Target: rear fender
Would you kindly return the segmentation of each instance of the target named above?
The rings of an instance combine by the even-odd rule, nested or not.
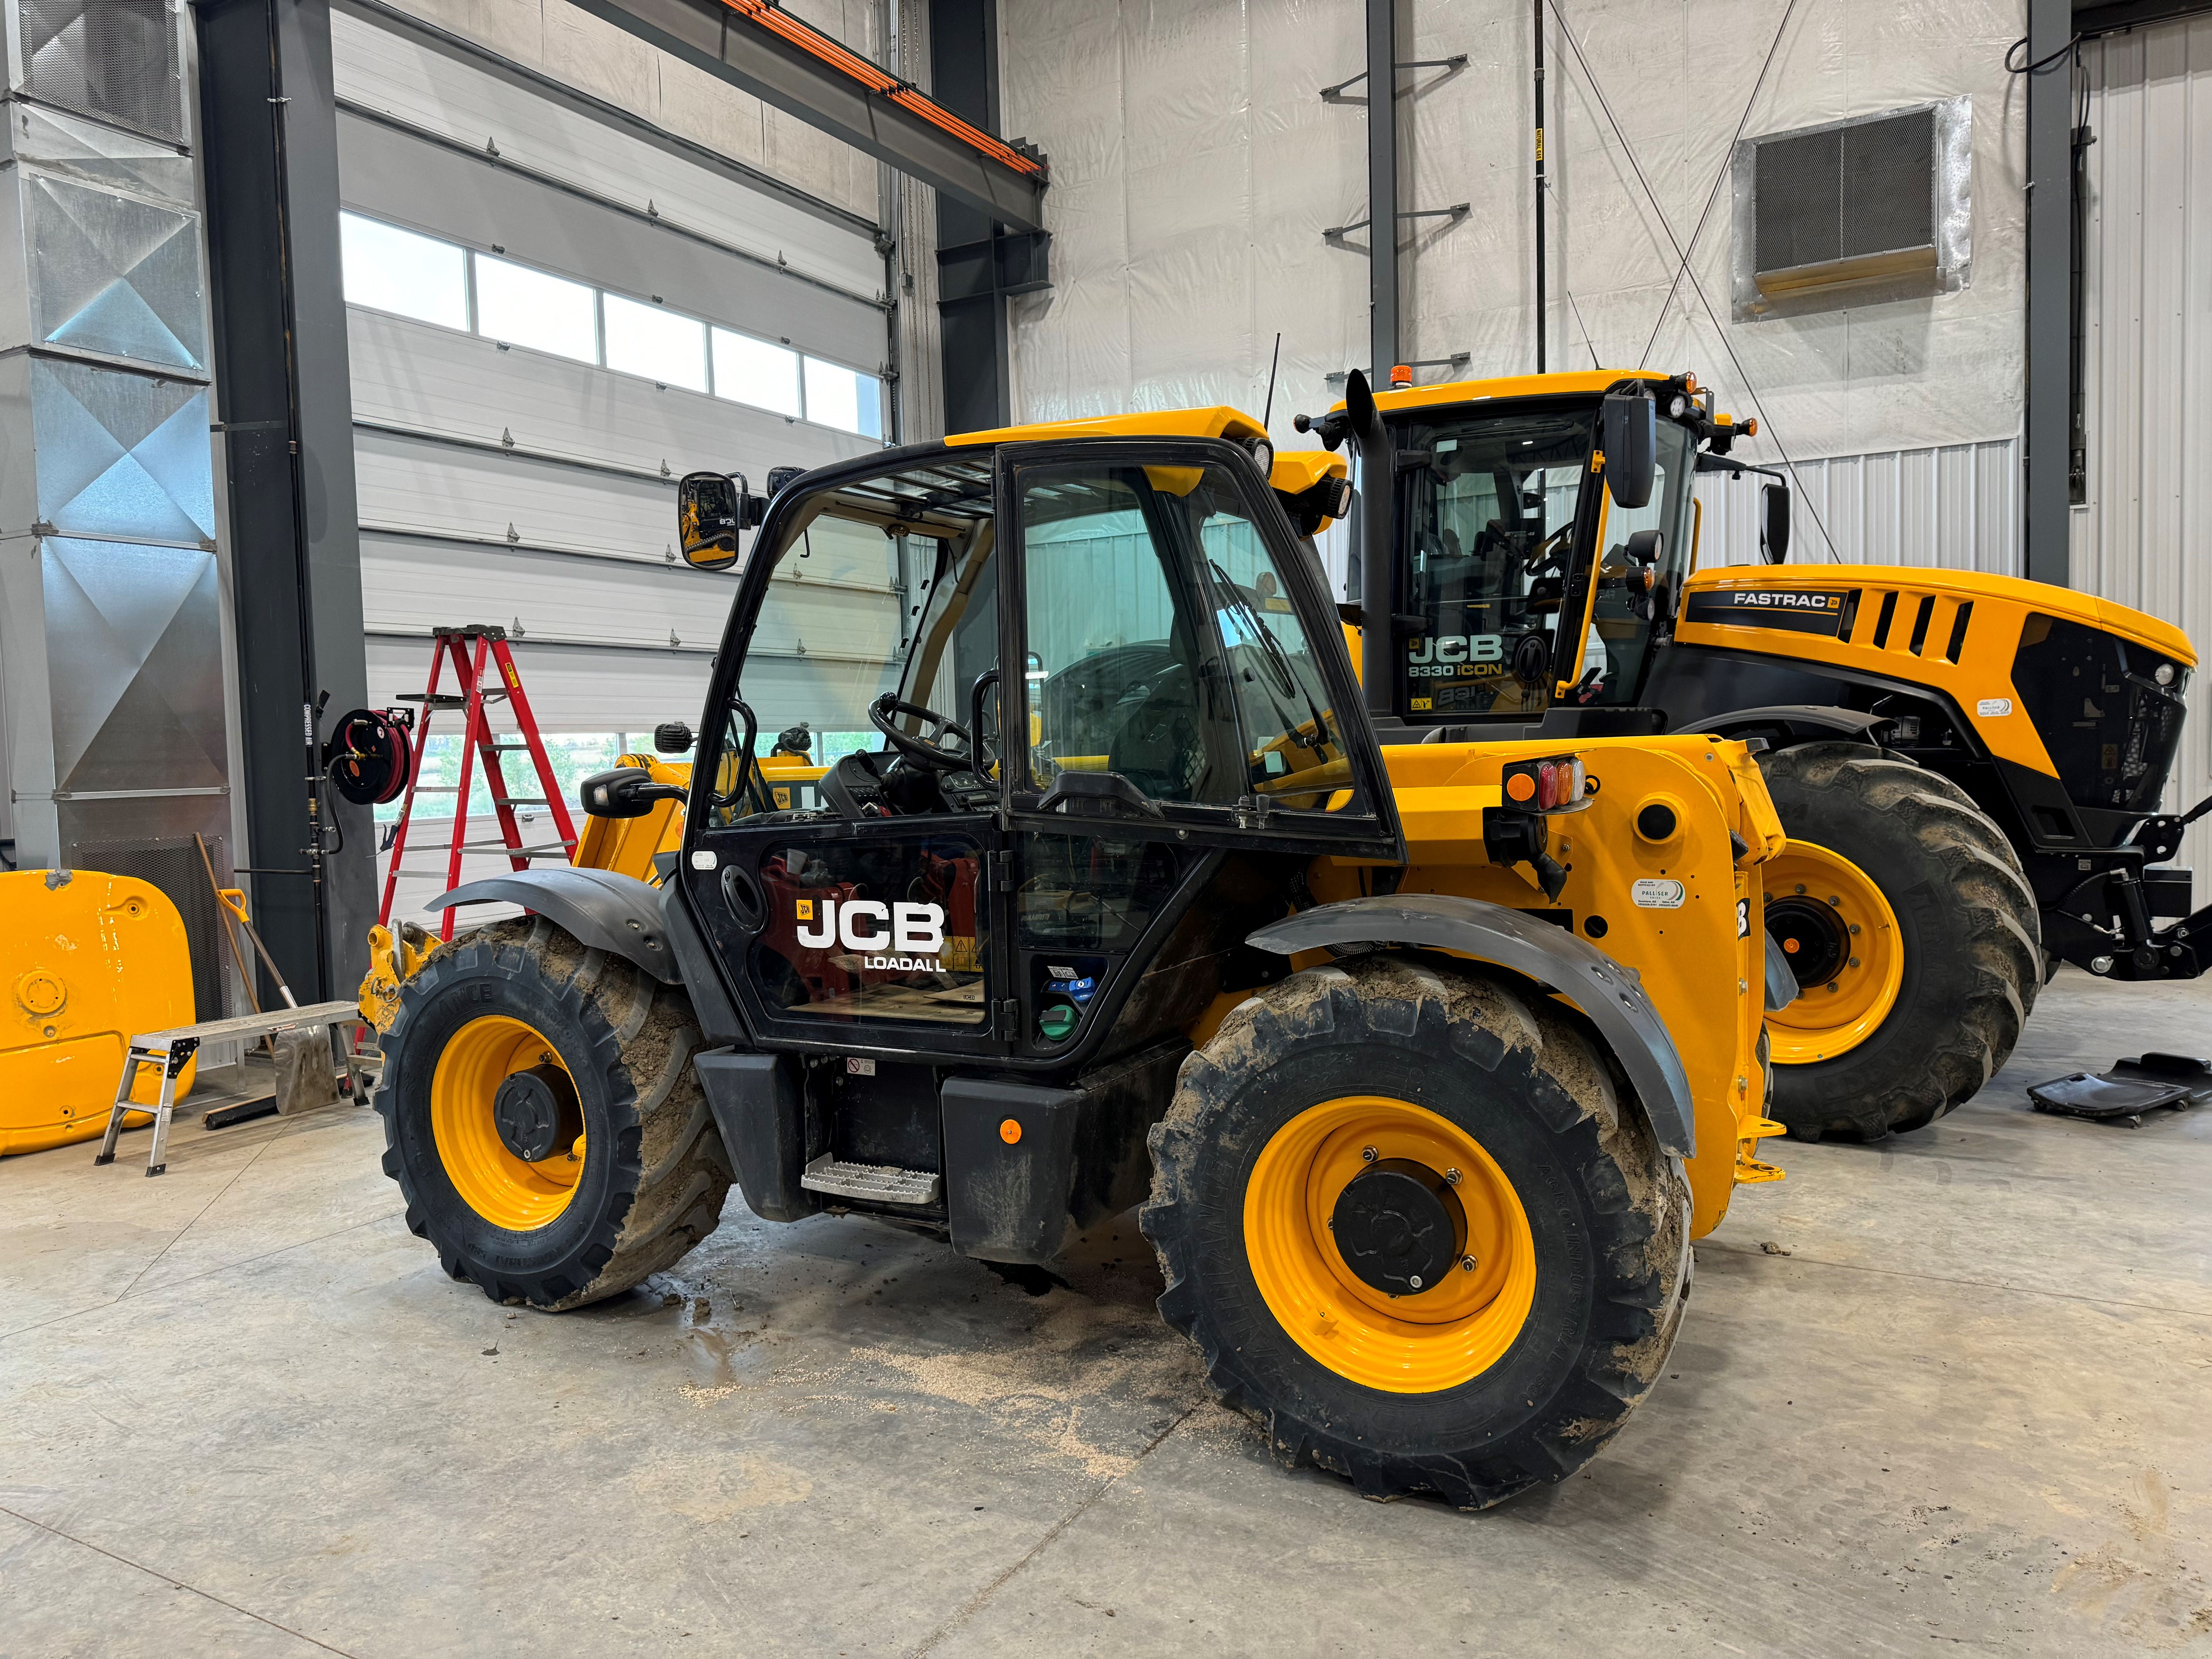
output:
[[[1590,1020],[1626,1073],[1662,1147],[1687,1158],[1696,1150],[1691,1084],[1671,1037],[1634,972],[1566,930],[1504,906],[1452,895],[1431,894],[1364,897],[1318,906],[1291,915],[1249,936],[1251,945],[1283,955],[1343,945],[1397,945],[1443,950],[1507,969],[1563,995]]]
[[[659,891],[642,880],[608,870],[565,867],[515,871],[465,884],[431,900],[428,909],[493,902],[514,902],[547,917],[585,945],[628,959],[665,984],[684,982],[663,923]]]

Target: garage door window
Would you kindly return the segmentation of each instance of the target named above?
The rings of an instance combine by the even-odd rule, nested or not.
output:
[[[599,359],[594,289],[502,259],[477,255],[475,258],[478,332],[492,339],[595,364]]]
[[[341,214],[343,284],[347,301],[428,323],[464,330],[469,327],[466,252],[460,246],[349,213]]]
[[[603,295],[606,368],[703,393],[708,386],[704,326],[699,320],[610,293]]]
[[[810,357],[805,362],[806,418],[813,422],[871,438],[880,438],[882,432],[880,380],[836,364]]]
[[[800,388],[800,359],[798,352],[716,326],[712,330],[714,391],[717,396],[796,418],[804,415]]]

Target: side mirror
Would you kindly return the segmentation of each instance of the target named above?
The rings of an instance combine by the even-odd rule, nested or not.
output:
[[[1664,555],[1664,533],[1656,529],[1648,529],[1632,533],[1625,545],[1625,556],[1632,562],[1640,567],[1648,568],[1656,564]]]
[[[1785,561],[1790,544],[1791,525],[1791,500],[1787,486],[1778,483],[1765,483],[1761,489],[1763,512],[1760,538],[1762,556],[1769,564],[1778,564]]]
[[[1601,445],[1604,457],[1607,484],[1614,503],[1626,509],[1644,508],[1650,501],[1656,478],[1656,403],[1648,393],[1640,391],[1608,392],[1601,401]]]
[[[673,785],[653,783],[644,769],[619,768],[587,776],[579,786],[579,800],[585,812],[591,817],[614,819],[629,819],[647,816],[661,800],[682,799],[685,792]]]
[[[684,558],[695,569],[720,570],[736,563],[738,554],[738,536],[747,499],[744,479],[711,472],[694,472],[684,476],[678,484],[678,510],[679,544]]]

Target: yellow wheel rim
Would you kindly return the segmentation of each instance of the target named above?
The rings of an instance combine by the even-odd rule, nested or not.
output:
[[[1505,1354],[1528,1320],[1536,1284],[1534,1239],[1522,1205],[1498,1165],[1466,1131],[1431,1110],[1388,1097],[1355,1095],[1311,1107],[1280,1127],[1261,1152],[1245,1192],[1243,1227],[1247,1255],[1261,1296],[1285,1331],[1313,1358],[1350,1381],[1395,1394],[1425,1394],[1452,1388],[1480,1374]],[[1418,1293],[1393,1297],[1357,1278],[1334,1243],[1328,1222],[1346,1187],[1369,1164],[1369,1147],[1376,1160],[1409,1159],[1440,1174],[1460,1172],[1451,1188],[1464,1214],[1472,1268],[1455,1267],[1443,1283]]]
[[[562,1212],[573,1198],[586,1152],[583,1135],[534,1164],[516,1157],[502,1142],[494,1119],[495,1096],[506,1076],[549,1060],[568,1070],[551,1042],[526,1022],[505,1016],[484,1016],[468,1022],[455,1032],[439,1057],[431,1081],[431,1127],[441,1164],[459,1197],[483,1218],[509,1231],[527,1232],[544,1226]]]
[[[1904,955],[1894,913],[1879,888],[1853,863],[1829,848],[1791,839],[1780,857],[1760,868],[1768,933],[1781,943],[1801,985],[1796,1001],[1767,1015],[1773,1064],[1800,1065],[1836,1058],[1862,1044],[1884,1023],[1896,1006],[1903,980]]]

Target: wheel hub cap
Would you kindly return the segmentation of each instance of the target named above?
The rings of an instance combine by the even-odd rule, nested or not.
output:
[[[1832,908],[1822,902],[1793,896],[1777,900],[1766,911],[1767,932],[1779,943],[1801,988],[1810,989],[1834,979],[1848,957],[1848,938]]]
[[[1442,1283],[1462,1255],[1467,1227],[1462,1209],[1447,1179],[1424,1164],[1404,1158],[1376,1162],[1346,1185],[1331,1214],[1331,1231],[1344,1262],[1362,1282],[1390,1296],[1417,1295]]]
[[[502,1146],[514,1157],[528,1164],[540,1163],[558,1149],[565,1149],[581,1131],[580,1111],[572,1080],[558,1065],[549,1061],[506,1076],[494,1097],[494,1124]]]

